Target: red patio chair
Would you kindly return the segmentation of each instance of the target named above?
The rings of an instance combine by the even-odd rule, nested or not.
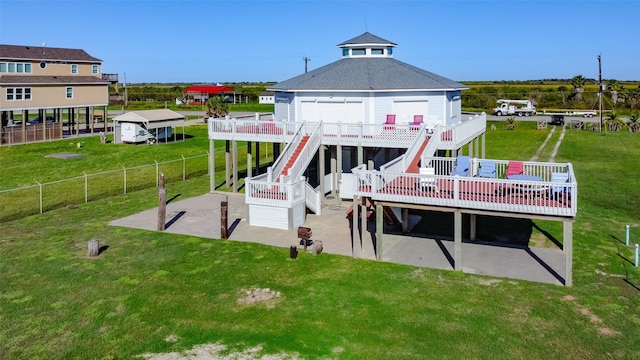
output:
[[[513,175],[522,175],[523,173],[523,162],[517,161],[509,161],[507,167],[506,174],[505,174],[507,178],[508,178]]]

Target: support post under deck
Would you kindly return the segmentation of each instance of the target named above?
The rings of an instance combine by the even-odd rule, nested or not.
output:
[[[375,240],[376,260],[382,260],[382,255],[383,249],[382,245],[383,237],[383,206],[378,204],[376,206],[376,225]]]
[[[574,224],[570,221],[563,221],[563,250],[565,254],[565,286],[572,287],[572,224]]]
[[[462,215],[460,211],[455,211],[454,214],[454,270],[458,271],[462,271]]]
[[[209,145],[209,165],[210,187],[210,192],[213,192],[215,189],[215,140],[211,139],[210,138]]]

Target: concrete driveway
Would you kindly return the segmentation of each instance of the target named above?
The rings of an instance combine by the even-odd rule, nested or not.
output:
[[[281,230],[250,226],[247,220],[248,208],[244,201],[244,194],[224,193],[215,192],[186,199],[175,199],[167,204],[165,232],[214,239],[220,239],[220,206],[223,199],[228,198],[228,210],[229,240],[251,242],[286,248],[283,252],[287,254],[290,246],[299,244],[296,230]],[[510,245],[462,242],[463,272],[561,285],[564,281],[565,258],[563,253],[557,249]],[[453,241],[448,239],[433,239],[417,236],[409,236],[398,234],[389,234],[385,232],[383,239],[382,261],[446,270],[453,270]],[[312,239],[323,241],[323,252],[337,255],[352,256],[351,232],[345,212],[352,202],[340,200],[327,200],[320,216],[308,214],[304,226],[312,229]],[[127,217],[112,221],[110,225],[127,227],[157,231],[157,207]],[[363,234],[363,250],[360,258],[375,260],[375,256],[373,239],[369,232]]]

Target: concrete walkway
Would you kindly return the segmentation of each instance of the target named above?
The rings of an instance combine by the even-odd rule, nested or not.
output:
[[[215,239],[220,239],[220,205],[226,196],[228,200],[228,223],[230,231],[229,240],[252,242],[286,248],[299,243],[296,230],[281,230],[249,226],[247,221],[248,209],[244,202],[244,194],[222,193],[211,193],[187,199],[175,199],[167,204],[166,232]],[[472,243],[462,243],[463,272],[562,285],[564,280],[565,256],[559,249],[538,248]],[[387,234],[383,236],[382,261],[431,268],[453,270],[453,241]],[[304,225],[312,229],[312,239],[322,241],[324,253],[352,256],[351,233],[345,212],[352,202],[327,200],[320,216],[309,214]],[[109,225],[129,227],[156,231],[157,226],[157,207],[134,215],[113,221]],[[374,244],[369,232],[364,232],[362,258],[375,260]]]

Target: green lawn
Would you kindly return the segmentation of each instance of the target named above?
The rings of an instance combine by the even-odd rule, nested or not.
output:
[[[636,175],[640,164],[640,136],[626,132],[603,134],[584,131],[567,131],[555,161],[572,161],[579,184],[579,208],[574,230],[574,284],[572,288],[362,260],[327,254],[302,254],[295,260],[289,259],[288,250],[255,244],[206,239],[108,226],[109,221],[157,206],[157,189],[150,188],[97,200],[75,207],[61,207],[43,214],[0,223],[0,359],[130,359],[142,354],[188,350],[199,344],[221,343],[236,351],[262,345],[264,354],[298,354],[301,358],[380,359],[496,359],[629,359],[640,358],[640,275],[631,262],[631,248],[624,247],[624,225],[632,224],[632,239],[639,239],[640,180]],[[534,155],[549,132],[535,130],[535,123],[522,123],[513,132],[500,128],[486,133],[487,157],[527,160]],[[121,164],[146,152],[157,151],[158,160],[187,156],[190,140],[195,154],[208,151],[207,141],[197,136],[174,147],[133,147],[124,147],[108,144],[93,149],[88,139],[82,150],[104,158],[89,167],[100,168],[106,161]],[[42,150],[59,151],[53,143],[0,148],[3,169],[0,180],[18,182],[11,171],[14,167],[38,180],[51,176],[41,162]],[[208,177],[199,176],[170,185],[167,196],[178,194],[183,198],[208,192]],[[244,289],[269,288],[282,293],[280,298],[255,305],[238,304]],[[95,237],[108,249],[95,259],[86,259],[87,241]],[[72,170],[55,169],[62,176],[87,170],[83,166]],[[561,224],[543,223],[548,231],[560,231]],[[558,128],[546,147],[553,147],[559,136]],[[63,160],[55,165],[62,168],[77,166]],[[26,156],[14,164],[10,155]],[[540,160],[545,162],[551,152],[540,153]],[[100,154],[115,150],[117,155]]]

